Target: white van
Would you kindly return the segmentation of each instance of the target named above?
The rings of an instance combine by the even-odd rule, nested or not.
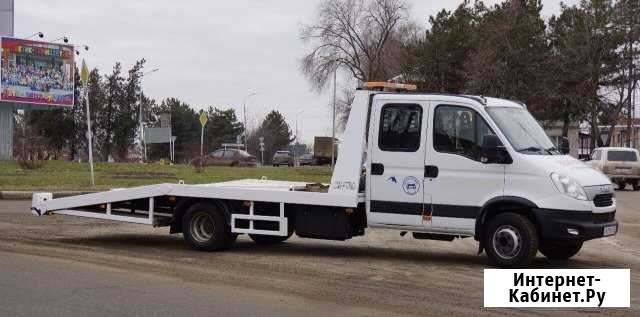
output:
[[[633,148],[615,147],[601,147],[593,150],[588,162],[592,167],[604,173],[611,181],[617,185],[619,190],[624,190],[627,184],[631,185],[634,191],[640,190],[640,170],[639,151]]]
[[[190,246],[199,250],[222,250],[231,246],[239,234],[247,234],[258,243],[267,244],[283,242],[294,233],[305,238],[344,240],[365,234],[365,228],[384,228],[412,233],[414,238],[451,241],[455,238],[474,237],[479,243],[479,252],[485,250],[493,263],[503,267],[527,266],[539,251],[550,259],[568,259],[580,251],[584,241],[616,234],[618,226],[615,217],[616,206],[613,187],[607,176],[558,150],[522,103],[507,100],[475,96],[394,92],[388,90],[407,90],[413,86],[384,83],[367,83],[366,88],[357,91],[342,140],[337,162],[327,191],[307,183],[260,180],[247,180],[199,185],[161,184],[51,200],[51,193],[34,194],[32,212],[38,216],[53,213],[171,227],[170,233],[182,232]],[[362,166],[366,171],[361,182]]]

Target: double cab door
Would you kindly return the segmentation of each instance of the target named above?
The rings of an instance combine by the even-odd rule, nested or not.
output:
[[[369,223],[382,226],[403,226],[421,229],[430,225],[430,195],[425,192],[424,182],[426,139],[426,129],[429,113],[429,102],[424,101],[394,100],[390,102],[383,100],[374,101],[371,126],[369,138],[370,162],[368,177],[369,199]]]
[[[370,163],[368,176],[369,200],[368,222],[373,226],[414,228],[419,230],[448,233],[473,233],[476,218],[483,203],[491,198],[503,195],[505,166],[498,164],[483,164],[480,153],[484,136],[494,133],[488,119],[470,106],[457,102],[401,100],[382,100],[374,100],[369,137]]]

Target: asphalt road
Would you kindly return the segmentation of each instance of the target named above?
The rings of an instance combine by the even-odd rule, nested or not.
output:
[[[56,215],[36,218],[29,213],[30,201],[0,201],[0,315],[63,315],[67,316],[106,315],[166,316],[173,315],[277,316],[296,315],[478,315],[580,315],[639,316],[640,311],[640,192],[617,192],[620,230],[616,236],[588,242],[577,256],[569,262],[553,262],[539,255],[532,268],[631,268],[631,309],[483,309],[483,269],[490,267],[485,255],[477,255],[477,244],[472,238],[447,242],[416,240],[389,230],[367,230],[367,235],[343,242],[293,238],[283,245],[261,248],[242,235],[232,250],[214,253],[198,252],[188,249],[180,235],[168,235],[169,229]]]
[[[63,260],[4,252],[0,252],[0,315],[5,316],[212,316],[300,316],[348,314],[353,316],[376,315],[376,311],[348,307],[303,298],[233,287],[187,283],[165,277],[102,267],[95,265]]]

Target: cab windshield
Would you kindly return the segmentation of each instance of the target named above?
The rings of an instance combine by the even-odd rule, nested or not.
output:
[[[540,125],[526,109],[513,107],[486,107],[489,114],[516,151],[527,154],[542,155],[559,155],[560,153],[553,143],[546,134]]]

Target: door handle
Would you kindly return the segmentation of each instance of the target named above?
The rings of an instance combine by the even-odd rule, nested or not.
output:
[[[371,175],[383,175],[384,173],[384,165],[381,163],[371,163]]]
[[[438,167],[436,166],[431,165],[427,165],[425,166],[424,177],[431,178],[435,178],[438,176],[439,172]]]

